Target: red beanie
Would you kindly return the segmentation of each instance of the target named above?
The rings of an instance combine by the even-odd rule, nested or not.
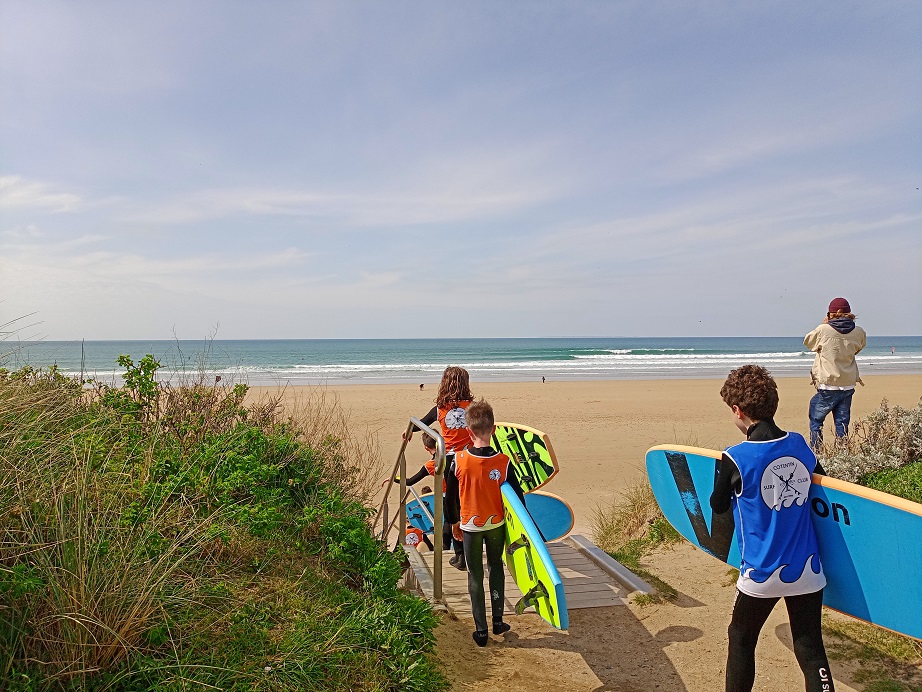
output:
[[[848,302],[845,298],[839,297],[831,301],[828,308],[828,313],[834,314],[837,313],[851,313],[851,309]]]

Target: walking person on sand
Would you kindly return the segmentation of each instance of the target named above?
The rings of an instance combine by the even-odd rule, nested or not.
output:
[[[855,317],[847,299],[839,297],[830,302],[826,317],[820,325],[804,337],[804,345],[816,354],[811,372],[811,379],[817,391],[809,404],[810,443],[814,450],[823,443],[823,423],[830,411],[833,416],[836,438],[843,438],[848,432],[851,404],[856,384],[861,382],[855,357],[866,345],[866,332],[855,323]]]
[[[729,639],[725,686],[726,692],[750,692],[755,681],[755,651],[761,629],[780,598],[784,598],[789,618],[795,656],[803,673],[807,692],[833,692],[834,686],[822,637],[821,621],[823,592],[826,584],[808,498],[813,473],[825,473],[801,434],[781,430],[773,421],[779,402],[777,384],[765,368],[748,364],[730,372],[719,394],[731,409],[735,425],[746,437],[746,441],[725,449],[709,504],[717,515],[733,509],[741,561],[736,597],[728,632]]]
[[[453,472],[455,455],[469,445],[471,441],[470,432],[467,427],[465,412],[472,402],[473,398],[470,388],[468,371],[462,367],[450,366],[444,370],[436,398],[436,405],[424,416],[419,420],[430,427],[438,420],[445,443],[446,457],[446,466],[444,477],[446,485],[445,498],[443,505],[443,519],[450,524],[457,525],[460,519],[460,512],[457,481]],[[451,542],[455,555],[449,560],[450,564],[460,570],[466,570],[466,565],[463,544],[460,538]],[[405,439],[409,440],[418,428],[414,427]],[[445,550],[450,547],[444,544]]]

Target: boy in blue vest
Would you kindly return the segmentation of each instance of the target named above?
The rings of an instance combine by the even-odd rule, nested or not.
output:
[[[731,371],[719,394],[730,408],[737,428],[747,437],[746,441],[725,449],[710,503],[714,512],[721,513],[733,508],[741,561],[736,598],[730,625],[726,681],[727,692],[749,692],[755,680],[755,649],[762,626],[780,598],[784,598],[790,621],[795,655],[804,675],[807,692],[830,692],[835,689],[822,639],[821,624],[822,597],[826,579],[821,565],[808,496],[813,472],[823,473],[812,450],[801,434],[781,430],[773,421],[779,402],[777,385],[765,367],[747,365]]]

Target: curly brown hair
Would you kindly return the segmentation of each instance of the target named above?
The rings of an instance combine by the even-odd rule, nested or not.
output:
[[[772,420],[778,408],[779,398],[777,384],[767,369],[757,365],[745,365],[730,372],[720,391],[721,397],[728,406],[736,406],[754,421]]]
[[[463,401],[471,401],[473,397],[470,388],[468,371],[462,367],[450,366],[444,370],[435,401],[438,407],[445,408]]]

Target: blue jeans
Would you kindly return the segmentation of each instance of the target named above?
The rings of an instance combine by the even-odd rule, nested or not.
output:
[[[835,427],[835,433],[837,437],[844,437],[847,433],[850,420],[850,410],[854,390],[829,390],[819,389],[810,401],[809,410],[811,447],[816,447],[823,442],[823,423],[827,415],[832,411]]]

